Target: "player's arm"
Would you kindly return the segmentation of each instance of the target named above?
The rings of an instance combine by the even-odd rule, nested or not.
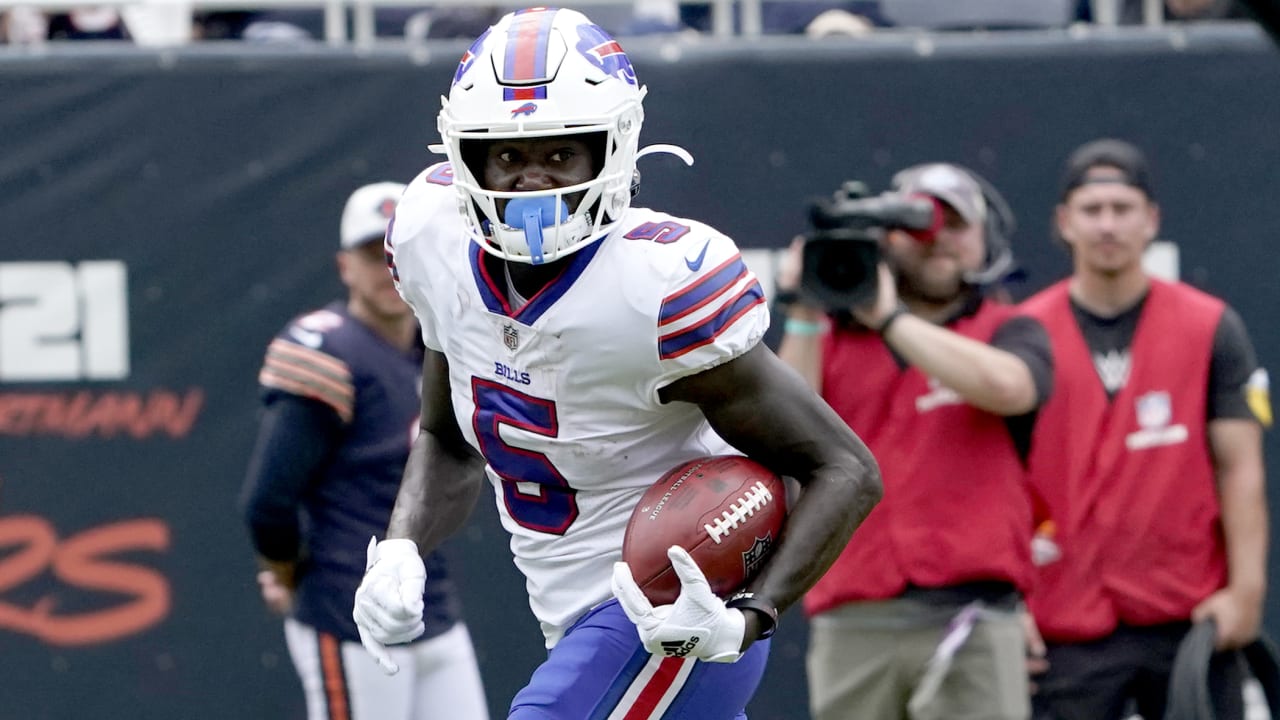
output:
[[[799,375],[761,344],[729,362],[672,383],[661,391],[662,400],[697,403],[717,433],[739,450],[778,473],[796,479],[803,488],[790,513],[779,544],[760,573],[747,589],[782,612],[801,598],[836,560],[857,528],[884,493],[877,463],[867,447]],[[743,648],[758,638],[763,618],[751,611],[748,616]]]
[[[279,392],[264,409],[240,496],[240,507],[262,568],[271,570],[286,587],[293,587],[301,542],[298,509],[301,496],[310,480],[321,468],[331,446],[341,431],[341,421],[332,408],[319,401]]]
[[[1260,627],[1263,600],[1265,595],[1268,540],[1268,519],[1262,455],[1261,428],[1255,421],[1244,419],[1218,419],[1209,422],[1208,433],[1219,488],[1222,523],[1228,560],[1228,585],[1196,608],[1195,619],[1213,615],[1218,625],[1218,645],[1222,648],[1239,648],[1256,638]]]
[[[1262,445],[1262,426],[1270,420],[1270,408],[1265,389],[1255,387],[1251,381],[1257,370],[1256,357],[1243,323],[1233,310],[1229,309],[1223,315],[1215,339],[1208,392],[1209,403],[1208,438],[1217,481],[1228,567],[1228,585],[1200,603],[1193,612],[1193,619],[1215,618],[1218,648],[1238,648],[1256,638],[1260,628],[1263,602],[1265,597],[1269,526]]]
[[[771,331],[774,325],[780,325],[783,329],[777,352],[778,357],[797,371],[810,387],[822,394],[822,371],[824,327],[829,321],[825,311],[804,301],[796,300],[782,307],[784,319],[771,324]],[[779,292],[785,292],[795,295],[799,289],[803,259],[804,237],[796,237],[792,241],[782,262],[776,282]]]
[[[423,599],[426,571],[423,558],[465,523],[480,493],[482,462],[466,442],[454,418],[450,393],[448,364],[441,353],[427,349],[423,364],[421,430],[413,444],[384,540],[369,543],[366,572],[356,593],[353,614],[364,647],[387,673],[396,673],[399,668],[386,651],[384,645],[409,642],[424,633]]]
[[[957,393],[972,406],[1002,416],[1021,415],[1037,408],[1047,396],[1047,383],[1053,371],[1048,338],[1041,325],[1032,318],[1015,318],[1005,323],[1007,347],[984,343],[910,314],[904,314],[897,318],[883,334],[884,341],[908,363],[926,373]],[[1006,330],[1011,324],[1017,333]]]
[[[482,487],[483,460],[466,441],[456,421],[452,405],[447,361],[442,353],[428,350],[423,361],[421,430],[413,444],[387,530],[387,539],[402,538],[413,540],[424,557],[463,525],[474,507]]]

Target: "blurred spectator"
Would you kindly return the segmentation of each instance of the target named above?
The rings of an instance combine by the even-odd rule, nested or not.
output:
[[[73,9],[66,13],[53,14],[49,16],[48,35],[49,40],[129,40],[131,37],[119,11],[115,8],[104,6],[85,6]]]
[[[413,11],[401,24],[403,36],[411,40],[440,39],[474,39],[499,20],[504,13],[495,5],[474,5],[463,7],[442,7]],[[379,33],[383,32],[380,19]]]
[[[864,24],[869,28],[890,25],[881,12],[882,0],[845,0],[841,2],[825,2],[814,0],[780,0],[776,2],[765,0],[761,7],[762,32],[766,34],[792,34],[809,32],[810,25],[825,15],[814,34],[824,34],[822,25],[832,26],[834,17],[850,17],[857,26]],[[681,4],[679,15],[681,25],[702,32],[710,32],[712,28],[712,9],[709,4]],[[740,18],[735,17],[735,26],[740,25]]]
[[[619,25],[616,34],[627,35],[638,35],[659,33],[676,32],[683,29],[680,20],[680,4],[675,0],[633,0],[630,20]],[[609,24],[607,18],[597,18],[597,22],[606,28]]]
[[[114,7],[89,5],[73,8],[66,12],[56,13],[45,13],[35,5],[14,7],[0,13],[0,42],[12,44],[38,44],[48,40],[132,40],[132,36],[120,12]]]
[[[866,35],[874,30],[874,24],[866,18],[841,9],[830,9],[822,12],[805,26],[805,34],[813,38],[846,36],[850,37]]]
[[[48,38],[48,19],[40,10],[32,6],[16,6],[5,12],[0,13],[0,42],[18,45],[40,44]]]
[[[503,13],[496,6],[481,4],[464,6],[420,7],[376,7],[375,12],[375,35],[380,38],[412,40],[474,38],[495,22]],[[325,34],[323,10],[302,9],[197,13],[196,18],[197,36],[205,40],[288,41],[303,41],[323,38]]]
[[[261,15],[261,11],[236,10],[238,11],[222,11],[196,12],[193,18],[194,34],[196,40],[235,40],[242,39],[245,30],[257,17]]]
[[[1164,0],[1163,20],[1224,19],[1245,19],[1250,17],[1242,4],[1237,0]],[[1111,0],[1117,5],[1117,23],[1127,25],[1144,23],[1143,0]],[[1096,0],[1078,0],[1076,15],[1077,19],[1087,22],[1093,22],[1100,19],[1101,12],[1095,12]]]
[[[1076,0],[967,0],[963,2],[940,3],[935,0],[880,0],[880,11],[888,22],[896,26],[922,28],[937,30],[1016,29],[1066,26],[1071,22]]]

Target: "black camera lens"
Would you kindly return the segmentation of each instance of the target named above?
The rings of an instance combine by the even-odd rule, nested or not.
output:
[[[816,269],[816,277],[821,284],[833,291],[844,293],[851,292],[867,281],[875,266],[868,266],[866,259],[858,246],[844,245],[832,249],[832,251],[824,253],[823,262]]]
[[[852,230],[824,230],[813,234],[806,241],[802,263],[801,289],[830,309],[846,309],[874,297],[877,291],[877,267],[879,260],[878,238],[874,233]]]

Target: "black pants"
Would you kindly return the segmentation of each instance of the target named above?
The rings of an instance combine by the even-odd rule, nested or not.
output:
[[[1111,635],[1092,643],[1049,644],[1047,649],[1048,671],[1036,679],[1039,688],[1033,699],[1033,720],[1121,720],[1134,710],[1145,720],[1162,720],[1165,710],[1169,680],[1179,643],[1190,627],[1188,622],[1146,627],[1119,626]],[[1212,658],[1209,675],[1209,688],[1219,720],[1243,720],[1242,684],[1245,672],[1236,654],[1219,653]]]

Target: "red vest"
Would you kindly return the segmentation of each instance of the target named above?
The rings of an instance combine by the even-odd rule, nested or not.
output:
[[[1109,635],[1119,622],[1142,626],[1187,619],[1196,604],[1226,583],[1226,565],[1218,499],[1206,432],[1207,390],[1213,339],[1225,304],[1188,286],[1153,279],[1130,348],[1131,364],[1127,383],[1109,403],[1086,342],[1070,307],[1067,282],[1058,283],[1024,302],[1022,309],[1041,320],[1050,335],[1055,363],[1054,395],[1041,410],[1034,432],[1029,474],[1039,518],[1052,520],[1062,559],[1040,568],[1029,602],[1044,638],[1055,641],[1088,641]]]
[[[1030,504],[1025,487],[1025,473],[1002,417],[973,407],[914,367],[900,369],[884,342],[873,333],[839,329],[828,335],[824,345],[823,397],[876,454],[886,491],[833,566],[804,598],[805,611],[812,615],[852,601],[894,598],[909,584],[931,589],[977,580],[1007,581],[1025,589],[1031,577],[1029,546],[1032,526]],[[975,313],[948,326],[961,335],[987,343],[999,324],[1014,314],[1014,309],[988,301]]]

